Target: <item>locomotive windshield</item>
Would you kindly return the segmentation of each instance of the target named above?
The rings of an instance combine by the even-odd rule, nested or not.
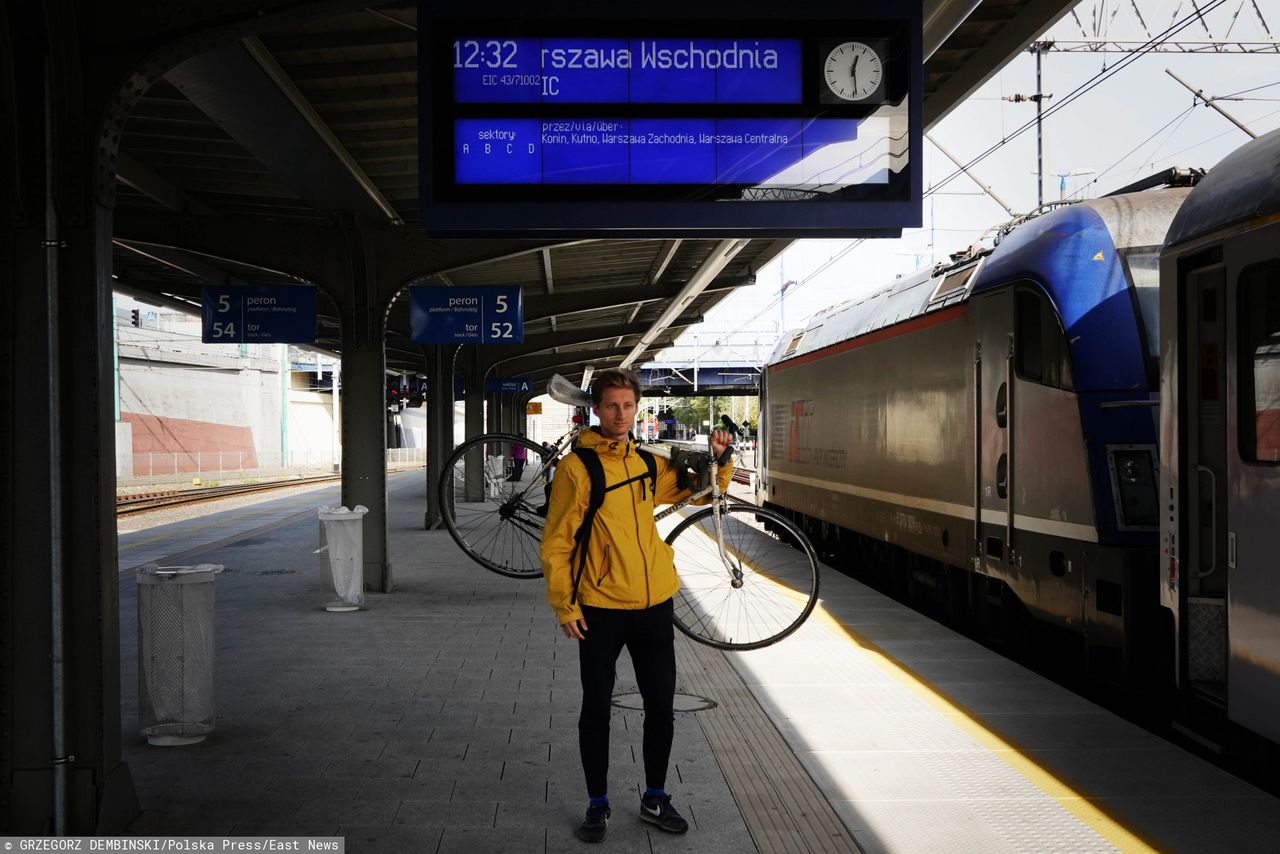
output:
[[[1139,320],[1145,339],[1149,381],[1153,389],[1158,386],[1159,329],[1159,259],[1162,246],[1148,245],[1120,248],[1119,252],[1134,293],[1139,313]]]

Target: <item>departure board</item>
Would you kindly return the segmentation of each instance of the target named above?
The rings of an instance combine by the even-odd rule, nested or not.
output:
[[[420,11],[421,198],[423,227],[440,233],[581,234],[630,230],[642,233],[742,235],[894,234],[920,222],[920,117],[919,10],[914,4],[863,3],[855,21],[813,13],[847,12],[847,5],[807,4],[802,12],[747,2],[713,8],[648,7],[650,14],[613,10],[591,20],[555,16],[531,17],[528,8],[504,3],[507,13],[469,19],[457,15],[456,7],[424,3]]]

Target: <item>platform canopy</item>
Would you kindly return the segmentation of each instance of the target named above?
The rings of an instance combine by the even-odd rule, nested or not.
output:
[[[328,226],[368,230],[403,272],[403,284],[518,285],[524,289],[525,340],[502,353],[501,374],[543,379],[553,371],[576,377],[586,365],[640,365],[786,249],[789,239],[431,240],[419,229],[417,5],[413,4],[259,2],[177,7],[157,16],[155,4],[127,0],[86,9],[84,27],[110,46],[124,38],[171,34],[187,55],[147,86],[125,120],[115,171],[114,271],[118,290],[162,305],[190,310],[204,283],[314,283],[318,273],[305,254],[250,250],[268,235],[313,230],[321,242]],[[931,127],[1072,7],[1068,0],[926,0],[923,4],[924,129]],[[407,291],[385,292],[388,368],[413,372],[422,370],[422,350],[409,340]],[[331,294],[319,300],[318,347],[337,349],[339,312]],[[191,52],[192,33],[200,33],[201,50]]]

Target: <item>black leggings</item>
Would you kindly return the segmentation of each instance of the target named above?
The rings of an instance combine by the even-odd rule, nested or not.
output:
[[[582,607],[587,626],[586,639],[579,642],[580,669],[583,692],[582,708],[578,726],[581,756],[589,797],[601,797],[607,794],[610,717],[617,659],[624,645],[629,651],[644,706],[643,753],[646,786],[658,789],[664,788],[674,731],[673,703],[676,673],[674,650],[673,603],[669,600],[646,609],[630,610]]]

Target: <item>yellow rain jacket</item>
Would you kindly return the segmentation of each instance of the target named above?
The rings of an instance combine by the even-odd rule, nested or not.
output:
[[[672,547],[663,542],[654,520],[655,504],[673,504],[689,496],[691,491],[677,488],[677,470],[669,461],[657,456],[657,494],[655,499],[645,464],[630,440],[611,441],[593,430],[581,433],[577,446],[594,450],[601,460],[606,488],[642,474],[642,479],[608,492],[596,514],[585,567],[577,592],[577,604],[571,603],[578,557],[571,558],[577,533],[589,505],[590,479],[584,464],[572,453],[565,454],[556,467],[540,551],[541,562],[547,586],[548,600],[561,625],[583,617],[580,605],[618,609],[643,609],[668,600],[679,588]],[[727,488],[734,467],[730,464],[719,468],[718,479],[722,491]],[[697,502],[707,503],[709,496]]]

